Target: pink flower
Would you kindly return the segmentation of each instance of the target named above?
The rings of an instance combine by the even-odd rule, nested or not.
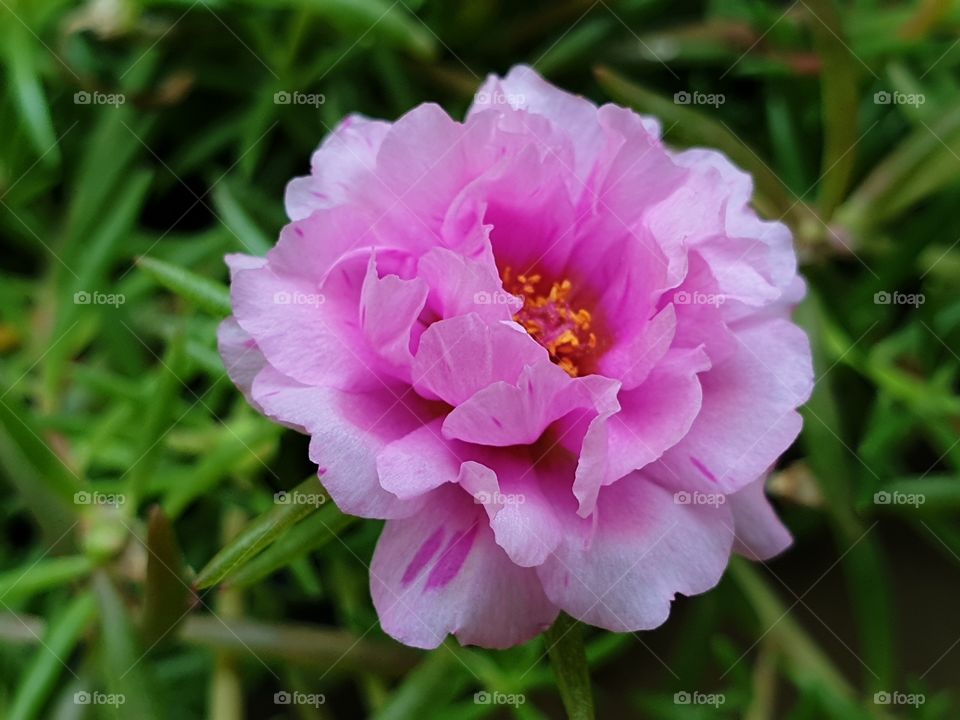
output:
[[[750,207],[751,180],[717,152],[699,149],[675,152],[661,144],[658,122],[613,105],[597,106],[555,88],[522,65],[503,78],[489,77],[462,124],[431,103],[416,108],[392,124],[351,115],[315,151],[311,175],[290,182],[285,200],[291,220],[266,258],[231,255],[233,316],[220,327],[220,347],[232,379],[266,417],[311,435],[310,454],[331,497],[345,513],[387,520],[370,568],[372,596],[385,632],[410,645],[432,649],[451,632],[462,642],[502,648],[527,640],[548,627],[561,609],[588,623],[621,632],[653,628],[666,621],[673,596],[700,594],[717,584],[732,552],[763,559],[782,551],[791,541],[763,495],[763,477],[801,430],[798,408],[812,391],[812,367],[807,338],[788,316],[804,292],[787,227],[759,220]]]

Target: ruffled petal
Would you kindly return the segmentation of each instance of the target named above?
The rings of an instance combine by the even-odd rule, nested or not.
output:
[[[431,408],[423,406],[415,396],[401,397],[402,388],[388,388],[362,393],[350,393],[327,388],[305,386],[290,379],[268,366],[259,373],[253,384],[252,396],[270,419],[310,434],[310,460],[318,464],[323,484],[340,510],[354,515],[377,518],[402,517],[417,511],[422,501],[418,498],[402,500],[381,486],[377,466],[377,457],[389,443],[406,436],[430,421]]]
[[[408,518],[388,521],[377,545],[370,571],[371,594],[384,631],[404,644],[427,649],[438,647],[448,633],[454,634],[461,643],[493,648],[506,648],[529,640],[549,627],[559,611],[546,597],[535,570],[515,565],[495,540],[482,508],[462,489],[450,486],[432,491],[422,511]]]
[[[464,402],[475,393],[493,383],[500,381],[514,383],[526,365],[535,363],[546,358],[546,351],[518,326],[512,323],[489,323],[475,313],[433,323],[422,335],[413,364],[413,385],[420,394],[431,399],[441,399],[454,407]]]
[[[689,596],[707,591],[716,585],[727,565],[733,540],[732,523],[729,510],[724,504],[707,505],[681,504],[675,501],[673,493],[651,481],[641,473],[636,473],[602,490],[594,517],[567,523],[562,545],[537,570],[549,598],[566,612],[584,622],[618,632],[652,629],[667,620],[672,600],[677,593]]]
[[[798,327],[784,320],[766,320],[735,329],[737,344],[736,353],[700,377],[703,393],[702,408],[689,432],[652,469],[660,480],[680,490],[733,493],[759,478],[791,444],[800,432],[802,420],[796,409],[808,399],[814,381],[808,338]]]
[[[761,478],[748,485],[741,490],[727,497],[735,525],[736,536],[734,550],[738,553],[752,560],[766,560],[777,555],[790,546],[792,539],[790,532],[778,518],[764,492],[765,480]]]

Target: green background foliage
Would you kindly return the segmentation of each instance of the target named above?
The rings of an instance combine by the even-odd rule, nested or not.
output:
[[[502,653],[446,644],[430,654],[402,647],[381,633],[368,594],[367,569],[380,524],[345,517],[331,504],[277,504],[278,490],[319,493],[303,438],[259,418],[230,384],[215,349],[215,325],[229,310],[223,254],[267,251],[282,225],[284,183],[307,172],[310,152],[347,112],[393,119],[422,101],[436,101],[460,117],[484,75],[525,61],[562,87],[658,116],[669,144],[718,147],[755,176],[757,210],[790,225],[811,291],[796,315],[814,343],[817,382],[801,438],[776,469],[769,487],[797,542],[787,554],[762,566],[736,560],[716,591],[677,601],[668,624],[652,633],[618,634],[581,628],[598,718],[951,718],[959,713],[955,681],[960,671],[960,525],[960,77],[960,3],[948,1],[566,0],[535,2],[388,0],[0,0],[0,476],[0,718],[391,718],[554,717],[590,715],[574,648],[552,653],[544,637]],[[324,704],[276,705],[276,692],[323,693]],[[921,707],[877,703],[875,693],[923,694]],[[476,692],[523,694],[517,706],[476,703]],[[723,695],[719,706],[677,703],[681,692]],[[315,105],[277,104],[276,92],[322,95]],[[79,692],[124,697],[124,705],[83,704]]]

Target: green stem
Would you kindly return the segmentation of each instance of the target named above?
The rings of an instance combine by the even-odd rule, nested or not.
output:
[[[562,612],[553,625],[545,634],[551,665],[556,676],[558,686],[569,720],[593,720],[594,712],[591,685],[588,666],[582,636],[582,627],[577,621]]]

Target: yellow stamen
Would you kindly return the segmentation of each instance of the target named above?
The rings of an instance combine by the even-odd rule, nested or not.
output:
[[[573,292],[573,283],[566,278],[554,283],[545,289],[541,274],[519,274],[514,277],[510,267],[506,267],[501,274],[505,290],[523,298],[523,306],[513,317],[539,344],[547,349],[551,359],[573,378],[580,374],[583,362],[598,346],[597,334],[590,329],[594,319],[588,309],[582,307],[576,308],[570,305]]]

